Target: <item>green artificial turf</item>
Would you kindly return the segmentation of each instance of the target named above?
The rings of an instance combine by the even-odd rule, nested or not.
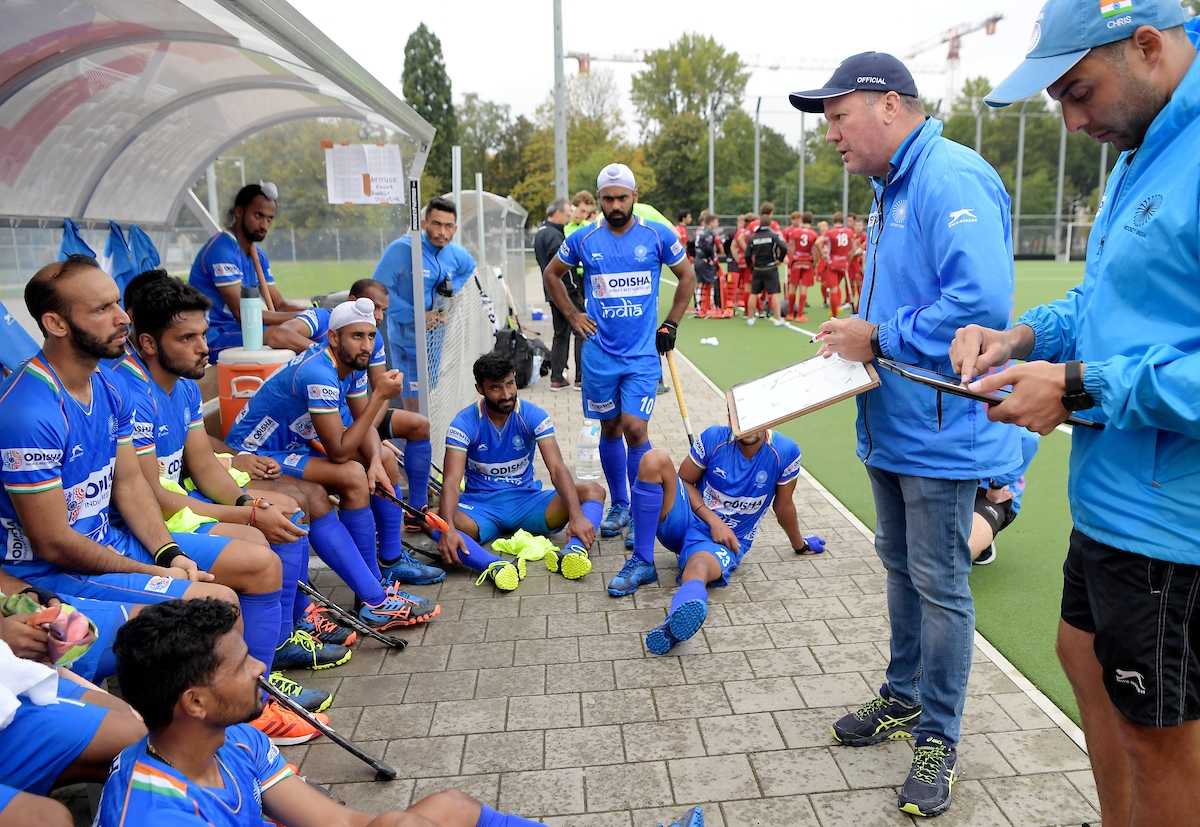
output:
[[[329,261],[303,262],[272,262],[271,271],[282,294],[288,297],[307,299],[317,295],[349,289],[350,285],[358,279],[372,277],[377,260],[350,260],[341,262]]]

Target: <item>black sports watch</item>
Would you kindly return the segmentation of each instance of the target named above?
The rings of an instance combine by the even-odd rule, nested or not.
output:
[[[1083,363],[1077,359],[1065,363],[1065,393],[1062,398],[1063,407],[1072,412],[1086,410],[1094,407],[1095,401],[1093,397],[1085,391],[1083,379]]]

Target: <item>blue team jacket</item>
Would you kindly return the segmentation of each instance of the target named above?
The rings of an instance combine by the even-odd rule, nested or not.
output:
[[[1059,302],[1030,310],[1017,322],[1031,325],[1037,340],[1029,359],[1085,361],[1085,387],[1099,405],[1085,414],[1106,423],[1106,430],[1073,429],[1068,495],[1076,527],[1091,538],[1111,546],[1158,559],[1200,566],[1200,319],[1200,106],[1200,57],[1151,126],[1140,149],[1121,156],[1108,181],[1090,236],[1084,281]]]
[[[971,323],[1003,329],[1008,327],[1012,310],[1014,283],[1008,196],[997,173],[975,152],[941,137],[942,122],[929,118],[899,149],[886,179],[872,178],[876,201],[869,219],[865,274],[859,316],[879,326],[879,344],[885,357],[951,375],[949,348],[957,329]],[[858,455],[868,466],[905,475],[962,480],[998,477],[1019,467],[1021,456],[1017,429],[987,420],[983,404],[948,395],[881,369],[881,386],[858,397]]]

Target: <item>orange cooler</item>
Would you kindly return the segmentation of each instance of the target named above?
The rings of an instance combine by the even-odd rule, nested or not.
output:
[[[246,350],[240,347],[226,348],[219,354],[217,369],[222,434],[226,437],[235,419],[247,402],[271,375],[297,355],[292,350],[264,348],[259,350]]]

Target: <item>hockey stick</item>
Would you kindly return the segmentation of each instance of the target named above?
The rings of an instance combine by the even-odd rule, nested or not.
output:
[[[421,521],[431,530],[444,531],[448,530],[449,526],[438,514],[418,509],[406,503],[387,491],[381,484],[377,483],[374,493],[400,507],[408,516]]]
[[[337,616],[347,626],[358,632],[382,643],[392,648],[403,649],[407,646],[407,639],[389,636],[369,627],[352,613],[330,600],[317,590],[305,582],[297,582],[298,589],[319,606],[328,610]]]
[[[690,446],[695,442],[682,391],[675,364],[673,350],[666,352],[667,360],[674,387],[677,400],[681,413],[688,440]]]
[[[327,737],[375,770],[377,780],[391,780],[397,777],[397,772],[389,766],[362,750],[312,714],[270,683],[266,678],[260,676],[259,681],[262,688],[282,705],[299,716]]]

